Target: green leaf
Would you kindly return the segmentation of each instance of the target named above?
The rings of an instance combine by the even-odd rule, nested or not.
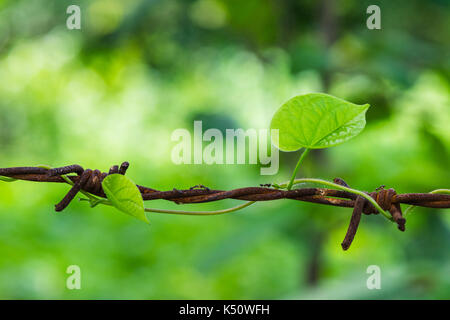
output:
[[[143,198],[138,188],[130,179],[123,175],[119,174],[114,174],[106,176],[102,183],[103,189],[107,197],[114,206],[121,211],[147,223],[149,222],[145,214]]]
[[[365,126],[365,114],[370,104],[361,105],[357,105],[329,95],[320,93],[312,93],[294,97],[281,106],[274,115],[271,122],[271,129],[279,129],[279,141],[274,141],[274,143],[281,151],[295,151],[301,148],[316,149],[331,147],[342,143],[354,137],[360,133]]]

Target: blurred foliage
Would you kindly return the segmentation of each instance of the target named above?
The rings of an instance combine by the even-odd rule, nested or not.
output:
[[[274,111],[292,96],[309,92],[326,92],[356,103],[370,103],[367,127],[360,136],[339,147],[310,153],[300,174],[328,179],[339,176],[357,189],[372,190],[383,184],[403,192],[425,192],[449,186],[450,132],[450,42],[450,11],[446,0],[381,2],[382,30],[367,30],[365,22],[370,1],[172,0],[98,0],[94,1],[38,0],[2,0],[0,4],[0,167],[43,164],[55,166],[78,163],[86,167],[104,169],[126,160],[132,164],[127,174],[136,182],[161,189],[184,188],[199,184],[226,189],[288,179],[299,153],[282,153],[278,176],[260,176],[258,165],[175,166],[171,161],[171,133],[177,128],[191,128],[195,119],[217,128],[267,128]],[[26,182],[0,183],[0,299],[25,299],[134,298],[138,299],[379,298],[450,298],[450,210],[416,209],[408,220],[406,233],[402,233],[379,216],[364,216],[353,246],[347,253],[340,249],[350,215],[350,210],[286,201],[257,204],[235,214],[210,217],[150,215],[151,227],[107,207],[92,208],[74,201],[66,211],[57,215],[52,209],[67,190],[67,186]],[[82,267],[82,290],[71,290],[65,288],[66,268],[73,263]],[[79,4],[82,14],[82,30],[66,29],[66,8],[71,4]],[[377,264],[382,269],[382,290],[366,289],[366,267]],[[236,202],[227,202],[188,206],[194,209],[219,209]],[[147,205],[171,208],[178,206],[161,201]]]

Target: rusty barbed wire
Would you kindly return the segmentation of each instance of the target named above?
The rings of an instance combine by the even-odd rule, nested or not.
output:
[[[169,191],[161,191],[143,186],[137,185],[144,201],[157,200],[165,200],[180,204],[203,203],[228,199],[232,199],[257,202],[284,199],[288,199],[333,206],[354,208],[345,238],[341,245],[345,251],[350,247],[358,228],[362,213],[367,215],[374,214],[380,214],[376,207],[365,198],[350,192],[326,188],[301,188],[290,190],[275,189],[271,184],[265,184],[258,187],[248,187],[229,190],[214,190],[200,184],[185,190],[174,189]],[[74,165],[57,168],[48,169],[40,167],[22,167],[0,168],[0,175],[12,179],[39,182],[46,182],[67,183],[61,175],[76,174],[67,176],[72,182],[73,186],[61,201],[55,205],[55,211],[63,211],[80,191],[84,191],[99,197],[106,198],[102,185],[103,178],[111,174],[125,174],[129,166],[127,161],[118,166],[111,167],[108,173],[97,170],[85,169],[78,165]],[[393,188],[386,190],[383,186],[372,192],[365,192],[384,210],[389,211],[399,230],[405,231],[406,220],[403,216],[400,204],[407,204],[417,206],[433,208],[450,208],[450,195],[425,193],[413,193],[397,194]],[[335,178],[334,183],[347,187],[347,183],[343,179]]]

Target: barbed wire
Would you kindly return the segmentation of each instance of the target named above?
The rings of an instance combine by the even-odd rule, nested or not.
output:
[[[144,201],[157,200],[165,200],[180,204],[186,204],[203,203],[231,199],[255,202],[287,199],[333,206],[353,208],[353,211],[345,238],[341,245],[345,251],[350,247],[358,228],[362,213],[367,215],[380,213],[376,206],[363,196],[347,191],[325,188],[300,188],[289,190],[280,189],[277,185],[265,184],[258,187],[248,187],[229,190],[214,190],[200,184],[185,190],[174,189],[169,191],[161,191],[143,186],[137,185]],[[39,182],[49,182],[64,183],[71,182],[72,187],[62,200],[54,206],[56,211],[63,211],[80,191],[103,198],[107,198],[102,187],[102,181],[110,174],[125,174],[129,166],[127,161],[118,166],[111,167],[108,173],[97,170],[85,169],[78,165],[74,165],[57,168],[31,167],[22,167],[0,168],[0,175],[9,179]],[[406,220],[402,213],[401,204],[433,208],[450,208],[450,195],[426,193],[409,193],[399,194],[392,188],[386,190],[383,186],[372,192],[363,192],[373,199],[380,208],[389,212],[393,220],[397,225],[399,230],[405,231]],[[343,179],[335,178],[333,183],[345,187],[349,187]]]

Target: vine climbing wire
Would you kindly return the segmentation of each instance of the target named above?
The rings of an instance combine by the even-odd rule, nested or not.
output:
[[[450,208],[450,195],[435,193],[413,193],[397,194],[394,189],[385,189],[383,185],[373,192],[364,192],[350,188],[346,182],[339,178],[335,178],[333,182],[317,179],[298,179],[282,185],[268,184],[257,187],[248,187],[229,190],[214,190],[199,184],[187,190],[177,190],[161,191],[143,186],[137,185],[144,201],[155,200],[167,200],[179,204],[205,203],[227,199],[233,199],[247,201],[246,203],[233,208],[216,211],[182,211],[155,209],[146,209],[146,211],[153,212],[191,214],[223,214],[241,209],[256,202],[288,199],[333,206],[353,208],[353,212],[347,232],[341,245],[345,251],[349,248],[357,231],[362,213],[368,215],[381,213],[397,224],[399,230],[405,231],[406,220],[401,208],[400,204],[433,208]],[[85,169],[77,164],[58,168],[52,168],[44,166],[0,168],[0,178],[7,181],[22,180],[40,182],[68,183],[72,185],[71,189],[55,207],[56,212],[64,210],[80,191],[90,199],[102,203],[102,199],[107,199],[101,183],[108,175],[115,174],[125,175],[129,165],[127,161],[118,166],[112,166],[108,173],[97,170]],[[305,182],[312,182],[336,188],[305,188],[289,189],[293,186]]]

